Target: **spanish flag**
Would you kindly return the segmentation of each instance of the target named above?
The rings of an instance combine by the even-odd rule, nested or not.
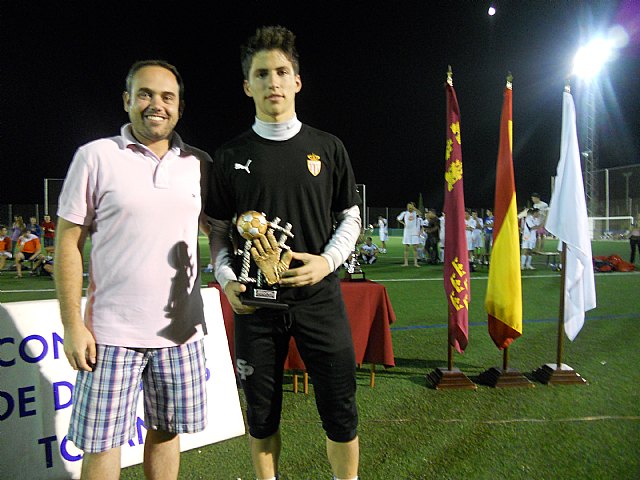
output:
[[[485,305],[488,315],[488,328],[490,336],[498,348],[502,350],[507,347],[522,334],[522,296],[520,262],[519,235],[512,152],[512,98],[511,77],[509,77],[504,93],[504,98],[501,118],[499,147],[496,172],[493,243]]]
[[[449,344],[462,354],[468,343],[468,311],[470,299],[470,282],[468,254],[465,231],[465,214],[461,147],[460,114],[457,99],[453,86],[450,72],[446,87],[447,118],[446,131],[444,204],[445,224],[444,274],[444,284],[448,307],[448,326]]]

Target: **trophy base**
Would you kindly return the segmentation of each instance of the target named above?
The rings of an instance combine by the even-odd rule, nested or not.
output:
[[[364,281],[366,280],[364,271],[361,271],[357,272],[345,272],[344,276],[344,280],[347,281]]]
[[[290,308],[287,304],[278,300],[278,289],[263,288],[257,287],[254,285],[247,285],[247,291],[239,295],[241,300],[244,305],[265,308],[284,310]]]

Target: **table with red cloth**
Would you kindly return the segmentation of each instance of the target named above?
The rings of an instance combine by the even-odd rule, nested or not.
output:
[[[341,289],[348,317],[351,326],[356,362],[359,366],[366,362],[372,365],[371,385],[373,386],[373,373],[376,364],[391,367],[395,365],[390,327],[391,323],[395,322],[395,315],[385,287],[378,283],[367,280],[361,281],[341,281]],[[225,295],[220,295],[221,304],[230,352],[233,360],[235,351],[234,346],[233,311]],[[292,337],[289,349],[289,353],[285,363],[285,370],[306,370],[295,343]],[[212,281],[208,286],[220,289],[220,285]]]

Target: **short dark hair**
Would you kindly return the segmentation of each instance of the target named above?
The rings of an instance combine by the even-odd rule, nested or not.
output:
[[[241,46],[241,63],[244,79],[248,79],[253,58],[256,53],[266,50],[281,50],[293,66],[295,75],[299,74],[299,56],[295,44],[295,35],[289,30],[284,27],[278,25],[276,26],[264,26],[257,29],[254,35],[249,38],[244,45]]]
[[[166,69],[172,73],[176,78],[179,88],[179,92],[180,112],[183,112],[185,99],[184,98],[184,91],[185,89],[183,79],[175,66],[164,60],[154,59],[149,60],[144,60],[136,61],[130,68],[125,81],[125,90],[131,95],[133,94],[132,89],[133,78],[140,69],[150,66],[158,66]]]

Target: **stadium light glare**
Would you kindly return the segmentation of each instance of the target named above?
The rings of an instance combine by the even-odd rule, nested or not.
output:
[[[490,16],[494,16],[496,13],[496,8],[492,5],[491,5],[488,10],[488,15]]]
[[[574,58],[574,66],[573,73],[578,76],[587,80],[594,78],[600,71],[606,62],[612,57],[613,51],[613,41],[598,37],[579,49]]]

